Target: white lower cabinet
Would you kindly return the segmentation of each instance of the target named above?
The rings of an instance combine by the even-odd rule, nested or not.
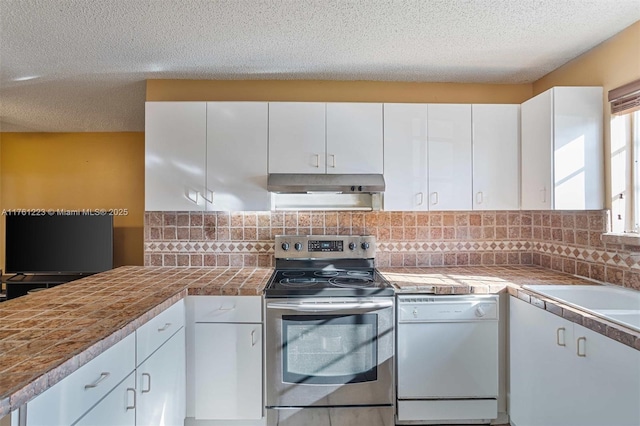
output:
[[[185,332],[183,327],[137,368],[136,377],[137,400],[136,415],[136,426],[144,425],[153,426],[161,425],[166,426],[180,426],[184,424],[185,412]]]
[[[85,415],[74,424],[74,426],[136,426],[136,411],[135,378],[135,374],[131,373],[128,377],[108,394],[94,407]],[[156,423],[157,426],[162,423]]]
[[[262,368],[263,362],[262,300],[261,296],[193,296],[188,298],[188,337],[187,341],[188,371],[188,400],[187,415],[195,421],[218,421],[214,424],[249,424],[244,422],[263,420],[263,372]]]
[[[77,421],[112,390],[135,370],[135,332],[128,336],[28,403],[26,426],[72,425]],[[107,416],[104,424],[120,424],[116,422],[111,422],[111,418]],[[113,415],[119,418],[119,414],[114,412]]]
[[[185,354],[184,301],[180,300],[137,329],[137,330],[31,401],[27,405],[26,426],[72,425],[105,426],[146,425],[183,426],[185,417]]]
[[[196,419],[243,420],[248,419],[261,419],[262,412],[262,324],[195,324],[196,352],[196,407]]]
[[[512,424],[516,426],[637,426],[640,422],[640,352],[577,324],[568,321],[544,310],[512,297],[510,303],[510,389],[509,412]]]

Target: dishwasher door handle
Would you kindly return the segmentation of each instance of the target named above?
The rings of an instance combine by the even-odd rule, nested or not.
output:
[[[393,301],[389,300],[384,301],[366,302],[333,303],[329,302],[323,303],[300,303],[292,302],[270,303],[267,304],[267,309],[273,309],[286,310],[298,312],[329,312],[352,311],[366,312],[381,309],[393,307]]]

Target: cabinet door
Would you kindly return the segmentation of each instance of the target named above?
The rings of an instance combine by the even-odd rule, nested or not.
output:
[[[549,90],[521,104],[521,209],[526,210],[549,210],[553,208],[552,201],[553,194],[552,177],[552,134],[553,130],[552,109],[553,91]]]
[[[640,407],[638,403],[640,399],[640,351],[631,348],[577,324],[574,324],[573,354],[575,362],[580,373],[574,382],[575,390],[571,397],[576,403],[572,408],[570,417],[571,421],[564,424],[579,426],[600,426],[605,425],[628,426],[640,425]]]
[[[27,426],[58,425],[72,424],[119,384],[126,377],[135,370],[135,362],[136,342],[135,333],[132,333],[32,400],[27,405]]]
[[[472,210],[472,156],[471,133],[471,105],[441,104],[428,104],[428,122],[427,126],[429,155],[428,164],[429,186],[429,210]]]
[[[204,208],[205,204],[204,194],[206,161],[206,102],[147,102],[145,122],[145,211],[199,210]]]
[[[473,210],[518,210],[519,204],[519,105],[472,105],[473,142]]]
[[[360,173],[383,174],[383,142],[382,103],[327,103],[326,108],[326,132],[327,174],[355,174]]]
[[[325,103],[293,102],[270,102],[269,107],[269,142],[268,165],[269,173],[326,173],[325,160]]]
[[[186,396],[185,379],[185,332],[183,327],[166,342],[141,365],[137,369],[137,382],[136,387],[138,394],[136,422],[136,426],[147,425],[183,426],[185,417],[185,400]]]
[[[262,418],[262,324],[238,324],[196,323],[194,335],[195,347],[195,419],[225,420],[242,419],[249,420]]]
[[[428,189],[427,166],[428,157],[427,132],[427,104],[384,104],[384,175],[386,187],[384,194],[384,210],[390,210],[409,211],[414,210],[428,210]]]
[[[572,404],[583,404],[574,394],[577,377],[575,362],[575,348],[573,344],[573,323],[512,297],[510,301],[510,418],[516,426],[566,426],[571,424]]]
[[[135,374],[131,373],[126,379],[115,388],[103,399],[87,413],[75,423],[72,426],[135,426],[136,422],[136,415]]]
[[[267,180],[267,148],[268,104],[264,102],[208,102],[207,107],[207,199],[207,210],[231,211],[270,210],[270,195],[266,188]]]
[[[602,137],[603,91],[601,87],[557,87],[553,89],[554,113],[553,133],[554,137],[553,151],[554,209],[581,210],[598,210],[604,208],[604,166]]]

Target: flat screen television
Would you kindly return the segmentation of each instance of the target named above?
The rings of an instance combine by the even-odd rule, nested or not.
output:
[[[109,215],[47,215],[18,215],[6,215],[5,266],[7,273],[78,274],[90,274],[105,271],[113,268],[113,217]]]

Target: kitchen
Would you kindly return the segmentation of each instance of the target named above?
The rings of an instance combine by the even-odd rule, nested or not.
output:
[[[633,258],[633,251],[614,245],[603,246],[598,237],[608,229],[606,210],[555,212],[536,209],[475,211],[471,208],[453,211],[422,211],[418,208],[405,212],[387,211],[362,212],[298,211],[186,212],[194,209],[145,209],[144,182],[145,135],[141,133],[81,134],[7,132],[2,134],[2,208],[129,208],[129,215],[114,218],[114,265],[138,264],[168,266],[270,268],[274,266],[274,235],[372,235],[377,237],[376,264],[378,268],[459,265],[540,265],[547,268],[634,288],[635,270],[626,261]],[[606,91],[638,78],[637,72],[619,76],[611,65],[611,70],[601,70],[588,81],[581,71],[591,61],[601,61],[602,56],[621,55],[637,47],[637,23],[631,28],[563,68],[531,84],[496,84],[345,82],[147,80],[146,101],[187,101],[198,102],[250,100],[256,102],[281,101],[328,102],[348,101],[398,103],[407,102],[438,103],[443,101],[465,104],[496,103],[520,104],[554,86],[579,84],[605,87]],[[559,253],[553,242],[557,229],[563,234],[561,246],[619,255],[621,260],[600,263],[591,255]],[[604,140],[608,141],[609,104],[604,98]],[[95,171],[101,172],[93,187],[86,189],[79,181],[92,181]],[[505,246],[498,248],[490,247],[496,239]],[[25,192],[22,182],[32,182]],[[20,161],[28,152],[30,161]],[[191,242],[193,250],[184,249]],[[424,243],[437,244],[423,248]]]

